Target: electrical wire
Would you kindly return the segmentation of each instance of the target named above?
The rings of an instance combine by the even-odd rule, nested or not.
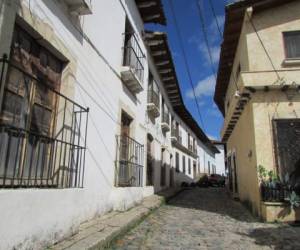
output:
[[[277,70],[276,69],[272,59],[266,48],[266,47],[263,42],[259,34],[258,33],[257,29],[252,19],[246,9],[246,14],[251,25],[260,43],[261,44],[264,51],[274,71],[275,72],[278,79],[279,81],[280,77],[280,76]]]
[[[81,84],[76,80],[75,81],[76,83],[86,94],[96,105],[99,109],[100,109],[114,122],[118,125],[120,125],[120,123],[102,106]],[[98,93],[93,85],[89,83],[89,84],[93,89],[93,90],[97,95],[99,99],[100,97]],[[46,13],[40,8],[41,11],[46,17]],[[52,21],[48,18],[47,18],[49,22],[53,25]],[[84,75],[85,75],[85,70],[81,70]],[[64,41],[66,45],[67,43],[63,38],[63,42]],[[76,31],[80,32],[80,30],[78,30]],[[41,7],[39,5],[37,6]],[[99,55],[98,52],[97,54]],[[103,59],[102,56],[101,58]],[[61,37],[63,37],[62,35]],[[93,80],[92,82],[94,82]]]
[[[197,97],[196,96],[195,88],[193,82],[191,74],[188,63],[187,58],[183,44],[182,36],[178,25],[172,0],[169,0],[169,3],[173,19],[175,25],[176,31],[178,38],[181,50],[183,55],[184,61],[189,79],[189,82],[192,88],[192,90],[196,104],[199,117],[204,130],[205,132],[205,127],[200,110],[200,108]]]
[[[207,49],[209,57],[212,72],[216,81],[217,79],[216,72],[214,68],[214,65],[212,55],[211,49],[209,45],[208,36],[206,30],[204,17],[203,15],[201,6],[200,1],[195,0],[197,1],[197,8],[199,16],[199,18],[201,25],[203,35]]]
[[[215,20],[218,31],[221,39],[223,38],[223,35],[221,30],[220,25],[218,21],[218,20],[214,6],[212,0],[209,0],[209,4]]]

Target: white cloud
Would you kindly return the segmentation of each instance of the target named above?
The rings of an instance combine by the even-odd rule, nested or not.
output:
[[[195,94],[197,98],[203,96],[212,96],[213,92],[214,94],[215,84],[216,84],[214,75],[211,75],[202,80],[200,81],[199,81],[195,88]],[[186,96],[190,98],[194,98],[194,94],[192,90],[191,89],[187,91]]]
[[[188,39],[188,42],[192,44],[196,44],[197,47],[199,51],[205,60],[207,65],[210,65],[212,60],[212,64],[214,65],[218,63],[219,62],[220,50],[220,46],[218,42],[220,40],[220,36],[217,25],[217,24],[214,18],[213,21],[209,24],[207,33],[208,37],[209,47],[211,54],[212,59],[211,59],[210,58],[209,52],[207,46],[203,37],[201,38],[197,36],[193,36]],[[224,22],[224,16],[220,14],[217,18],[220,29],[223,30]]]
[[[220,46],[210,46],[211,60],[209,54],[208,49],[205,43],[200,43],[198,46],[199,51],[205,56],[205,58],[206,62],[210,64],[212,60],[213,65],[214,65],[219,62],[220,48]]]
[[[212,42],[216,42],[217,38],[220,38],[219,30],[218,27],[219,26],[222,33],[223,31],[225,19],[224,15],[218,15],[216,19],[217,19],[218,25],[217,27],[217,24],[215,18],[210,24],[208,28],[209,36],[211,38]]]
[[[207,135],[210,140],[217,140],[217,137],[212,135],[208,135],[210,134]]]

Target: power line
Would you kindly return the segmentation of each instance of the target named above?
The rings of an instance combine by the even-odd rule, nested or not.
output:
[[[109,112],[104,109],[104,107],[102,107],[92,95],[86,90],[85,89],[80,83],[76,80],[77,85],[82,89],[89,98],[93,101],[95,105],[99,108],[114,122],[119,125],[121,125]]]
[[[223,36],[222,33],[218,20],[214,6],[212,0],[209,0],[209,4],[211,8],[211,10],[213,14],[217,27],[219,34],[222,40]]]
[[[185,64],[189,79],[190,84],[192,88],[193,93],[197,108],[201,124],[202,124],[204,130],[205,132],[205,127],[202,118],[199,105],[198,100],[196,97],[196,94],[192,79],[191,74],[188,63],[185,51],[184,49],[182,37],[179,28],[176,17],[172,0],[169,0],[169,4],[171,8],[171,11],[175,26],[179,42],[183,55],[184,60]]]
[[[81,84],[76,78],[75,80],[76,84],[82,89],[91,100],[95,103],[97,107],[103,111],[110,119],[118,125],[120,125],[120,123],[109,113],[111,112],[110,110],[108,111],[89,93]],[[98,92],[96,91],[95,86],[93,86],[88,80],[89,85],[93,88],[94,91],[100,99],[100,96]],[[52,21],[50,20],[44,11],[40,8],[40,9],[42,12],[47,18],[49,22],[53,25]],[[67,43],[61,34],[62,41],[63,40],[67,45]],[[81,70],[84,75],[86,76],[85,71],[86,70]],[[40,7],[40,6],[38,3],[37,5]],[[80,30],[76,30],[79,32],[80,32]],[[93,80],[92,78],[92,82],[94,82]],[[92,76],[89,77],[93,78]],[[100,58],[103,59],[103,57]]]
[[[202,31],[205,42],[209,56],[212,72],[214,76],[216,83],[217,81],[217,74],[215,71],[212,55],[210,46],[209,45],[208,34],[207,36],[205,21],[200,1],[195,0],[197,1],[197,7],[199,15],[199,19],[201,24]],[[223,39],[223,36],[217,19],[214,7],[213,6],[211,0],[209,0],[214,17],[216,22],[221,39]],[[237,79],[233,73],[231,75],[233,79],[234,84],[237,92],[239,90],[237,82]]]
[[[271,57],[266,48],[259,34],[258,33],[257,29],[252,19],[246,9],[246,14],[250,23],[252,27],[255,32],[256,36],[257,36],[259,41],[262,46],[264,51],[268,58],[268,60],[269,60],[272,67],[278,79],[280,79],[280,76],[277,70],[276,69]]]
[[[200,24],[201,22],[202,31],[205,42],[209,56],[212,72],[214,76],[215,80],[217,80],[216,72],[215,72],[213,60],[212,55],[211,48],[210,48],[207,34],[206,30],[204,17],[203,15],[201,6],[200,1],[195,0],[197,1],[197,7],[199,16]]]

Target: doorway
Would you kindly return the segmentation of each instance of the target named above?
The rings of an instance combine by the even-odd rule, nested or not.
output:
[[[197,162],[193,161],[193,178],[196,179],[197,175],[197,168],[196,163]]]
[[[146,180],[146,185],[149,186],[153,186],[153,167],[153,159],[154,161],[153,152],[153,138],[151,134],[148,134],[147,137],[147,163]]]

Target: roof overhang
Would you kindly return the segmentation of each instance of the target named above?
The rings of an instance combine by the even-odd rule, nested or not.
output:
[[[138,8],[142,19],[144,23],[155,23],[163,25],[166,25],[166,20],[161,0],[135,0],[136,4]]]
[[[219,153],[218,149],[212,144],[210,140],[205,134],[185,106],[181,93],[170,49],[168,43],[166,34],[162,32],[145,31],[145,40],[160,76],[163,83],[169,99],[173,109],[176,113],[195,134],[209,150],[213,153]]]
[[[229,83],[235,56],[243,24],[246,9],[249,7],[253,7],[253,14],[261,12],[268,9],[276,7],[292,2],[297,0],[243,0],[226,6],[225,15],[225,21],[223,37],[223,42],[221,46],[221,50],[220,57],[217,80],[214,97],[215,102],[224,116],[225,113],[224,101],[227,90]]]

